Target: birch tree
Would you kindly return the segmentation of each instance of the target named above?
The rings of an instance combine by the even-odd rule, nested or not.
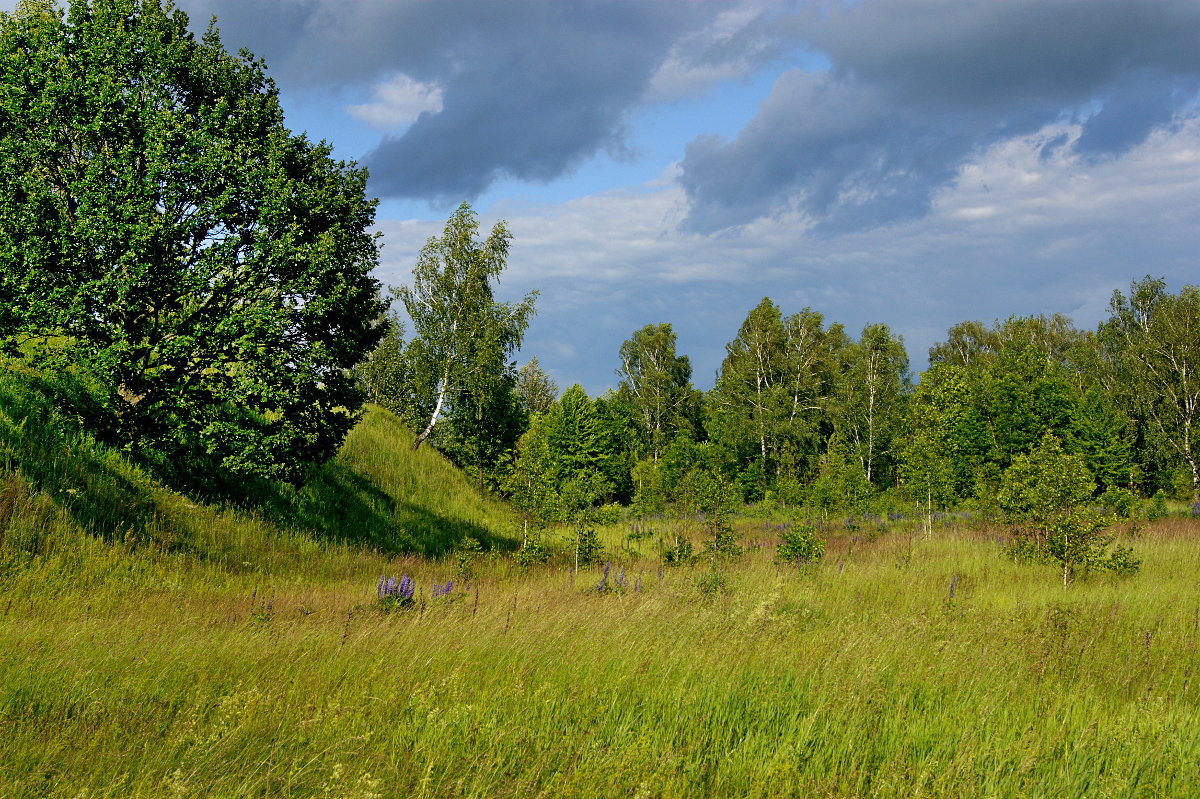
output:
[[[645,448],[652,460],[657,461],[665,447],[684,423],[690,405],[696,401],[691,383],[691,366],[687,356],[676,356],[676,338],[670,324],[650,324],[636,331],[620,348],[621,367],[616,372],[621,378],[620,391],[628,400],[634,409]]]
[[[480,416],[488,406],[487,397],[505,381],[509,355],[519,347],[533,310],[537,292],[531,292],[519,303],[496,302],[492,286],[505,268],[512,236],[503,220],[496,223],[485,241],[478,240],[479,221],[470,206],[463,202],[448,219],[441,237],[431,237],[422,249],[413,271],[413,284],[395,289],[412,323],[415,336],[407,347],[413,378],[426,390],[428,419],[414,441],[414,450],[429,438],[439,420],[457,399],[466,398]]]
[[[1128,299],[1120,291],[1114,292],[1110,306],[1111,318],[1101,327],[1101,338],[1108,346],[1117,367],[1123,389],[1136,416],[1177,457],[1183,461],[1189,471],[1193,501],[1200,501],[1200,288],[1188,284],[1177,296],[1166,292],[1164,280],[1147,277],[1132,284]]]

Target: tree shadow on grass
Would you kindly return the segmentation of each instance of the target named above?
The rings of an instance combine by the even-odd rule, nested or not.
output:
[[[414,554],[432,558],[446,555],[467,538],[477,539],[487,548],[506,548],[511,542],[493,535],[488,529],[468,521],[439,515],[419,505],[395,499],[387,494],[368,478],[351,470],[344,462],[332,460],[316,471],[299,491],[296,504],[277,521],[305,530],[324,539],[370,547],[386,554]]]
[[[151,537],[150,530],[158,519],[157,504],[151,492],[124,474],[120,455],[96,444],[80,432],[73,431],[50,409],[18,393],[0,391],[0,456],[6,471],[19,473],[33,488],[46,494],[81,528],[108,541],[144,541]]]

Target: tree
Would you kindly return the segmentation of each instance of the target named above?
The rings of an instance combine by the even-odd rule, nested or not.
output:
[[[1139,565],[1127,548],[1116,547],[1111,553],[1106,550],[1115,536],[1107,531],[1104,519],[1084,506],[1095,491],[1095,483],[1082,457],[1064,452],[1059,441],[1048,433],[1029,453],[1018,455],[1003,475],[998,500],[1010,523],[1015,525],[1014,553],[1034,559],[1051,559],[1060,563],[1064,588],[1080,570],[1099,568],[1126,574],[1135,572]]]
[[[950,507],[957,500],[969,495],[977,482],[979,469],[990,451],[990,436],[986,420],[980,411],[967,368],[951,362],[938,362],[923,373],[907,408],[907,435],[903,449],[901,472],[910,493],[930,506]]]
[[[690,381],[691,368],[688,356],[676,356],[676,338],[670,324],[650,324],[636,331],[620,348],[621,367],[616,372],[622,379],[618,391],[633,406],[642,438],[644,450],[652,460],[657,460],[665,447],[680,429],[687,429],[696,398]]]
[[[399,415],[405,406],[405,395],[411,385],[404,357],[404,324],[394,312],[386,312],[381,321],[384,332],[378,344],[354,370],[360,386],[365,393],[367,401],[381,406]]]
[[[366,170],[331,159],[331,147],[292,133],[285,127],[275,85],[251,55],[226,53],[214,26],[199,38],[188,32],[186,15],[157,0],[73,0],[65,15],[52,0],[23,0],[14,12],[0,15],[0,330],[8,351],[45,370],[84,375],[97,387],[94,407],[80,410],[97,434],[139,456],[186,465],[185,453],[237,473],[298,479],[305,466],[331,456],[354,421],[362,398],[350,370],[380,338],[378,284],[369,274],[377,262],[373,202],[365,198]]]
[[[505,268],[511,236],[503,220],[496,223],[486,241],[478,241],[478,219],[468,204],[462,203],[448,219],[441,237],[431,237],[422,249],[413,271],[413,284],[395,289],[412,322],[415,336],[408,348],[413,377],[427,403],[427,422],[415,439],[413,449],[417,449],[430,435],[443,412],[458,399],[467,395],[481,425],[488,396],[498,390],[508,367],[507,356],[520,346],[538,292],[531,292],[519,303],[504,303],[494,300],[492,284]]]
[[[777,472],[781,433],[786,420],[787,376],[785,358],[787,337],[779,308],[767,297],[748,313],[735,339],[726,345],[726,354],[708,403],[710,435],[732,451],[739,461],[751,460],[752,470],[762,484],[772,480]]]
[[[901,338],[893,336],[885,324],[870,324],[863,328],[860,340],[844,349],[845,365],[838,387],[834,425],[845,443],[854,452],[867,483],[880,483],[885,472],[878,467],[890,463],[893,439],[897,437],[899,424],[902,417],[902,402],[909,387],[908,358]]]
[[[1132,284],[1129,298],[1115,291],[1110,306],[1110,319],[1102,325],[1100,334],[1118,367],[1119,381],[1130,407],[1148,431],[1185,463],[1189,473],[1193,501],[1200,501],[1200,287],[1188,285],[1177,295],[1166,293],[1164,281],[1147,277]]]
[[[518,369],[515,391],[523,408],[530,414],[547,412],[558,396],[558,386],[542,369],[536,355]]]
[[[833,373],[833,355],[844,339],[839,326],[824,330],[822,316],[807,308],[785,319],[770,298],[764,298],[747,316],[735,339],[726,346],[726,354],[708,403],[710,436],[729,449],[742,465],[743,478],[757,478],[759,486],[746,485],[760,492],[784,473],[808,472],[815,466],[820,450],[821,428],[825,421]]]

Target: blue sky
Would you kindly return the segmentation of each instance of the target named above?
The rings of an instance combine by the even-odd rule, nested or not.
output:
[[[380,278],[386,285],[406,281],[420,246],[461,200],[471,201],[485,226],[504,217],[516,237],[499,295],[512,300],[535,288],[542,293],[520,359],[536,355],[562,388],[579,381],[592,395],[616,384],[617,348],[639,326],[669,321],[702,389],[707,388],[747,311],[768,295],[788,314],[809,306],[856,335],[866,323],[883,322],[904,336],[914,369],[924,368],[927,349],[958,321],[1062,311],[1087,328],[1103,319],[1111,292],[1146,274],[1165,277],[1172,289],[1200,280],[1200,3],[1191,0],[353,0],[178,0],[199,28],[215,13],[227,47],[247,47],[265,59],[282,92],[289,123],[370,167],[384,246]]]

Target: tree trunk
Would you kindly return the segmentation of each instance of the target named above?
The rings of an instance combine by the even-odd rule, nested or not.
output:
[[[433,412],[427,426],[416,438],[413,445],[412,450],[416,451],[420,446],[430,435],[439,417],[448,388],[448,381],[444,376],[439,382],[439,389],[437,401]]]

